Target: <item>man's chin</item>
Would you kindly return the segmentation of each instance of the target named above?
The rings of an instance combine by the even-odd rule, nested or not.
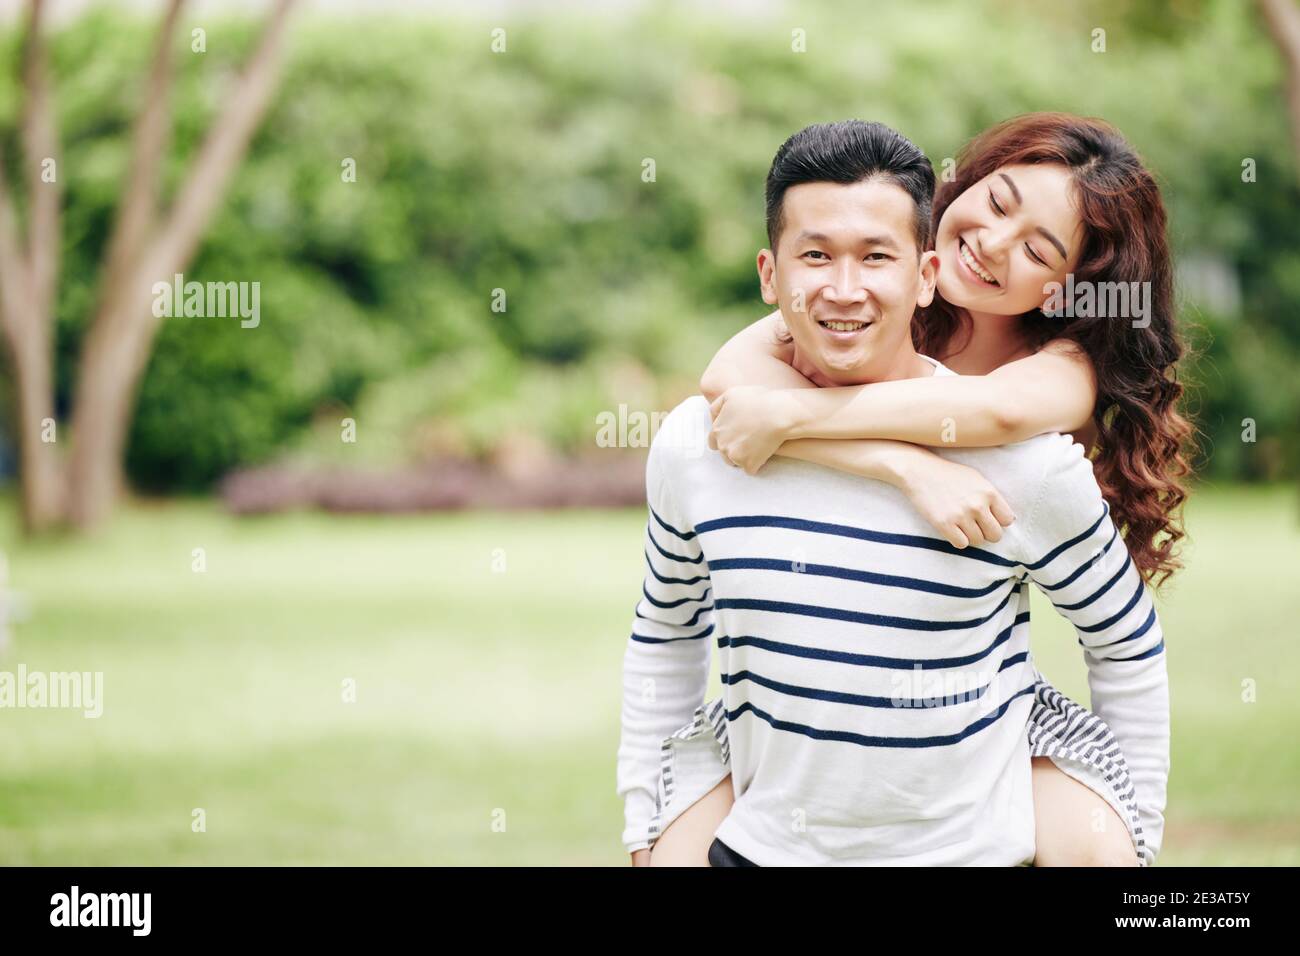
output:
[[[824,378],[839,383],[848,383],[869,378],[870,372],[869,356],[859,355],[851,356],[828,354],[819,354],[812,363]]]
[[[811,341],[804,340],[809,348],[802,348],[796,344],[792,363],[796,369],[816,384],[823,387],[844,384],[853,384],[858,380],[866,381],[869,374],[872,350],[862,348],[860,343],[836,343],[813,336]]]

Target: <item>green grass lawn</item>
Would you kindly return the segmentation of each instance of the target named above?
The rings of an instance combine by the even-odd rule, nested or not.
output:
[[[66,710],[0,710],[0,864],[622,864],[621,807],[613,789],[622,655],[640,585],[642,510],[367,517],[300,515],[236,519],[208,503],[134,505],[90,541],[20,542],[9,503],[4,533],[12,584],[28,605],[0,669],[103,671],[105,713],[96,721]],[[1293,489],[1201,490],[1191,499],[1189,568],[1161,604],[1171,675],[1174,732],[1167,829],[1160,864],[1300,864],[1300,746],[1300,523]],[[1033,647],[1041,669],[1067,694],[1087,702],[1086,671],[1072,633],[1038,600]],[[205,549],[207,572],[192,571],[194,548]],[[1242,681],[1255,681],[1256,703],[1242,702]],[[191,830],[194,809],[205,811],[206,832]],[[343,682],[355,681],[356,702],[344,702]]]

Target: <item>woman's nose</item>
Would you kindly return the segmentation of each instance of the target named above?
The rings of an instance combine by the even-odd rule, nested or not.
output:
[[[1016,241],[1015,230],[1011,222],[1005,222],[996,227],[984,229],[977,237],[978,242],[977,255],[990,261],[990,264],[999,262],[1003,260]]]

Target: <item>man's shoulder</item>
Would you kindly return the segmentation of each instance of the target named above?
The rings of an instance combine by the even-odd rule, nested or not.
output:
[[[1023,533],[1038,553],[1032,558],[1037,563],[1041,556],[1095,527],[1105,514],[1105,500],[1086,449],[1069,435],[1050,433],[1036,437],[1024,443],[1035,457],[1033,468],[1039,477],[1029,492],[1030,508]]]
[[[670,456],[674,458],[698,458],[709,450],[708,437],[712,426],[708,400],[702,395],[694,395],[685,399],[672,409],[660,422],[651,443],[651,456]]]
[[[1014,507],[1023,507],[1050,487],[1058,494],[1066,485],[1093,484],[1091,464],[1082,445],[1074,442],[1070,436],[1051,431],[1020,442],[998,446],[974,448],[942,449],[945,456],[975,468],[997,487]]]
[[[1083,446],[1075,443],[1069,435],[1056,432],[1047,432],[1019,442],[1002,446],[1012,453],[1028,458],[1032,457],[1045,463],[1073,460],[1083,455],[1084,451]]]
[[[1045,467],[1051,464],[1074,459],[1084,454],[1083,446],[1074,442],[1070,436],[1056,432],[1048,432],[1021,441],[1002,445],[960,449],[967,454],[1018,463],[1039,462]]]
[[[1052,432],[1039,435],[1007,447],[1013,450],[1019,448],[1021,454],[1041,465],[1046,476],[1076,470],[1076,465],[1082,461],[1087,463],[1087,469],[1091,474],[1091,463],[1087,458],[1087,452],[1083,445],[1074,441],[1072,436],[1056,432]]]

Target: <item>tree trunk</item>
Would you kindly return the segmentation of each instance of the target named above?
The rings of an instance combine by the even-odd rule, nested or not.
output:
[[[139,312],[149,312],[149,300],[137,294],[105,304],[105,312],[92,325],[83,345],[72,423],[72,452],[69,466],[66,512],[71,525],[84,531],[100,523],[111,512],[123,486],[123,462],[126,439],[137,392],[158,323],[150,314],[147,321],[139,321]]]
[[[72,416],[72,453],[68,472],[67,517],[74,527],[85,531],[108,517],[123,486],[123,458],[138,389],[161,319],[151,313],[152,283],[170,280],[190,263],[225,191],[225,186],[243,158],[273,92],[287,16],[295,0],[278,0],[254,53],[202,145],[168,215],[154,227],[155,237],[148,239],[146,225],[154,220],[154,175],[134,177],[108,259],[101,304],[83,344]],[[163,100],[171,80],[167,44],[180,3],[173,3],[165,20],[151,77],[150,104],[137,130],[135,160],[156,169],[166,139]]]
[[[23,529],[29,533],[37,533],[48,529],[61,519],[65,485],[57,443],[45,440],[46,424],[54,420],[53,393],[53,358],[47,323],[35,322],[17,341],[10,340],[10,353],[14,372],[21,483]]]
[[[1283,60],[1287,72],[1284,83],[1294,149],[1298,159],[1300,159],[1300,11],[1292,0],[1258,0],[1258,6],[1262,14],[1267,28]]]

